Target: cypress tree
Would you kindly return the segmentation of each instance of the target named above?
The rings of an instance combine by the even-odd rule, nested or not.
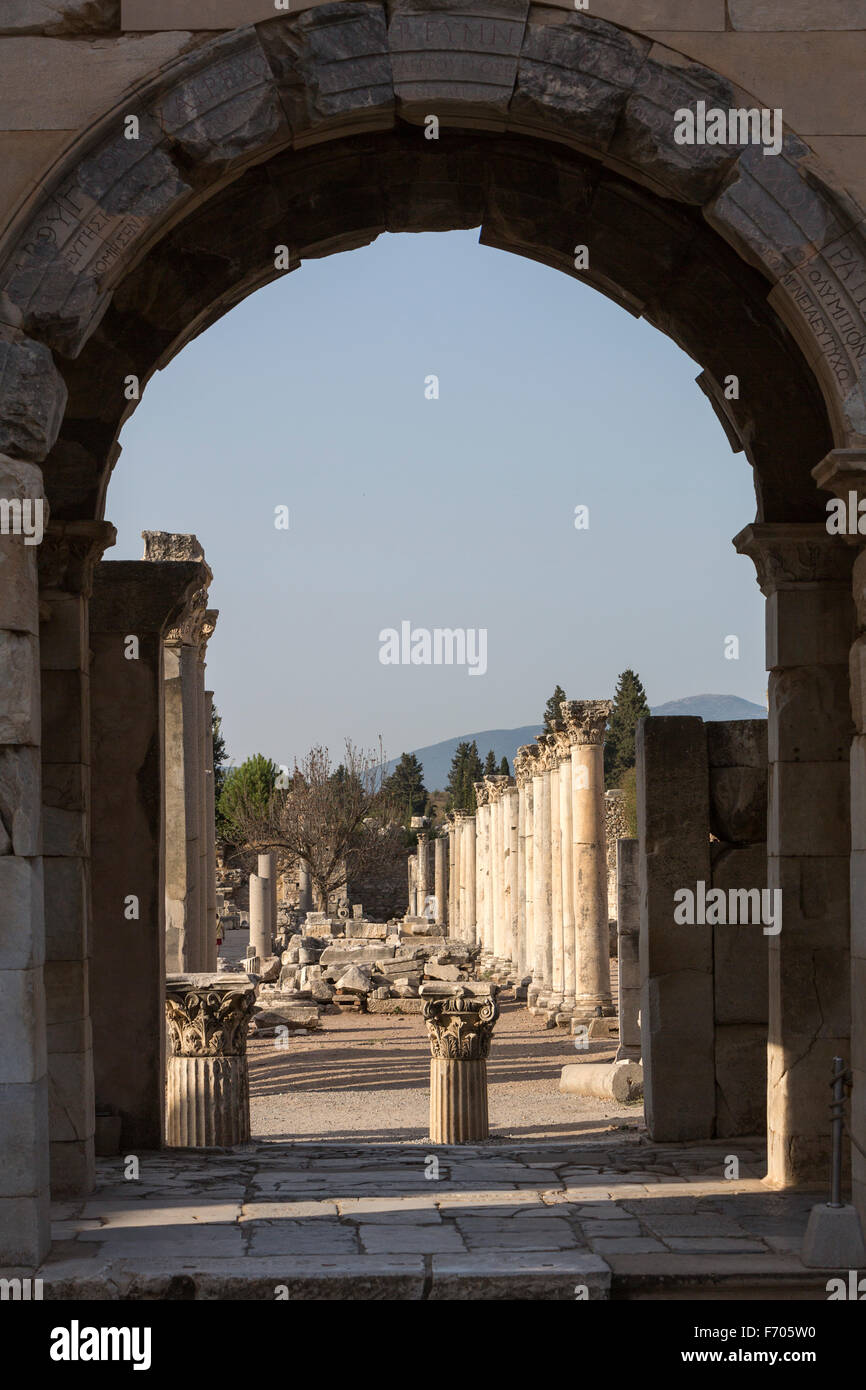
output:
[[[650,710],[643,685],[635,672],[629,669],[623,672],[619,677],[608,727],[604,751],[605,785],[608,789],[620,787],[622,777],[627,770],[635,766],[636,756],[635,749],[636,731],[639,720],[649,714]]]

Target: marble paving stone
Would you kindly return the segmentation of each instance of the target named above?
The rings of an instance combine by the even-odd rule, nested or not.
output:
[[[466,1247],[457,1231],[452,1227],[444,1225],[436,1227],[408,1225],[398,1226],[378,1223],[360,1224],[358,1228],[363,1249],[372,1254],[389,1253],[453,1253],[465,1251]]]
[[[335,1255],[358,1253],[359,1248],[354,1229],[336,1222],[318,1219],[314,1222],[296,1221],[257,1222],[246,1228],[245,1234],[249,1240],[249,1252],[254,1255]]]
[[[665,1254],[665,1247],[660,1241],[647,1237],[631,1236],[633,1237],[606,1237],[590,1240],[591,1249],[600,1256],[651,1253]]]

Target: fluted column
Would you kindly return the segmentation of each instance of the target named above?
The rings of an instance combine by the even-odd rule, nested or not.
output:
[[[519,794],[515,783],[511,783],[506,789],[504,800],[505,852],[506,858],[506,926],[504,953],[506,958],[516,967],[518,952],[520,876],[519,871],[520,856],[519,851]]]
[[[550,748],[551,822],[551,990],[547,1002],[548,1009],[558,1014],[562,1007],[564,996],[564,949],[562,895],[562,853],[561,830],[560,764],[560,756],[555,733]]]
[[[417,869],[418,862],[417,855],[410,855],[407,860],[408,892],[408,901],[407,916],[413,916],[417,915]]]
[[[215,900],[216,884],[210,885],[209,871],[212,863],[215,871],[215,852],[213,822],[209,814],[210,804],[209,782],[212,782],[212,772],[208,776],[208,770],[212,765],[212,729],[209,703],[205,687],[206,650],[218,618],[218,610],[207,609],[202,627],[197,653],[196,698],[196,724],[198,739],[197,762],[200,779],[197,797],[198,810],[199,890],[198,970],[207,971],[216,969],[216,923]],[[214,909],[212,918],[210,914],[211,904]]]
[[[619,838],[616,843],[617,857],[618,1000],[620,1042],[616,1060],[639,1060],[641,1056],[639,1017],[641,988],[639,954],[640,918],[639,865],[639,840],[630,838]]]
[[[485,782],[474,783],[476,802],[476,883],[478,940],[484,951],[489,950],[490,930],[492,919],[491,853],[489,788]]]
[[[491,889],[492,908],[488,948],[496,959],[502,956],[504,913],[502,824],[502,800],[499,779],[492,777],[487,779],[490,790],[489,810],[491,827],[490,837]]]
[[[610,701],[563,701],[562,712],[571,743],[574,875],[574,906],[576,929],[576,1003],[574,1017],[581,1021],[613,1013],[610,979],[606,844],[605,840],[603,751],[605,730],[612,705]]]
[[[532,921],[533,925],[530,967],[533,979],[528,992],[528,1002],[530,1009],[536,1006],[538,996],[543,987],[543,941],[546,919],[544,909],[544,889],[543,796],[543,773],[540,757],[541,750],[538,746],[532,780]]]
[[[494,994],[477,996],[467,988],[459,986],[447,995],[425,999],[424,1013],[431,1049],[430,1094],[430,1141],[437,1144],[477,1143],[489,1137],[487,1081],[487,1062],[493,1030],[500,1011]]]
[[[255,988],[247,974],[170,974],[166,981],[166,1011],[170,1051],[167,1063],[166,1096],[166,1144],[170,1147],[230,1147],[247,1142],[250,1137],[249,1087],[246,1048],[247,1034],[255,999]]]
[[[551,797],[551,767],[550,736],[543,734],[538,736],[540,770],[540,814],[536,818],[536,828],[539,833],[536,851],[538,900],[536,904],[537,946],[536,958],[539,975],[538,1007],[547,1009],[547,1000],[552,995],[553,949]]]
[[[516,879],[517,907],[515,927],[515,952],[514,959],[516,972],[521,979],[526,975],[527,919],[526,882],[526,779],[518,768],[517,756],[514,761],[517,788],[517,874]]]
[[[562,929],[563,955],[563,999],[561,1007],[562,1012],[569,1015],[573,1014],[576,1000],[576,949],[574,903],[574,860],[573,837],[572,772],[570,745],[567,733],[563,730],[556,733],[559,762],[558,771],[560,810],[561,874]]]
[[[206,772],[205,794],[206,816],[205,838],[206,850],[207,959],[205,968],[216,972],[218,955],[217,936],[218,913],[217,906],[214,752],[213,739],[213,691],[205,691],[205,717],[206,739],[205,744]]]
[[[434,841],[434,892],[436,903],[435,921],[438,926],[442,927],[446,926],[448,919],[448,861],[449,839],[442,835],[438,835]]]
[[[448,905],[448,921],[449,935],[463,940],[458,905],[460,870],[459,847],[459,822],[456,817],[456,813],[451,812],[448,826],[449,848]]]
[[[417,841],[417,915],[426,916],[428,889],[428,852],[429,836],[427,832],[419,831]]]
[[[466,868],[465,872],[466,892],[466,941],[474,945],[478,938],[476,891],[476,832],[475,817],[470,815],[466,817],[465,836],[465,856]]]

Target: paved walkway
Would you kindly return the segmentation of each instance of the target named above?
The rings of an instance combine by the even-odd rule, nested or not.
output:
[[[41,1270],[46,1298],[134,1297],[391,1299],[637,1297],[825,1297],[826,1273],[805,1270],[796,1256],[813,1196],[768,1192],[761,1183],[761,1150],[743,1143],[656,1147],[637,1137],[583,1144],[486,1145],[449,1148],[415,1145],[257,1143],[242,1151],[143,1154],[138,1181],[125,1180],[121,1159],[101,1161],[98,1189],[89,1199],[56,1205],[53,1253]],[[724,1179],[726,1157],[734,1152],[740,1161],[739,1180]]]

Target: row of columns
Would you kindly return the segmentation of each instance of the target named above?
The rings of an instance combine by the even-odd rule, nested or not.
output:
[[[419,831],[416,854],[408,858],[408,885],[409,895],[408,912],[410,916],[425,916],[428,899],[432,896],[435,905],[431,915],[434,924],[449,931],[454,918],[452,906],[456,883],[452,868],[455,862],[452,829],[450,825],[446,835],[438,835],[431,839],[428,831]]]
[[[528,1004],[564,1022],[569,1018],[586,1019],[613,1012],[610,981],[603,759],[604,734],[611,706],[610,701],[565,701],[553,732],[540,734],[535,744],[521,747],[514,759],[515,777],[491,776],[475,784],[476,814],[455,811],[449,830],[453,866],[451,904],[455,935],[479,944],[493,968],[510,969],[529,982]]]

